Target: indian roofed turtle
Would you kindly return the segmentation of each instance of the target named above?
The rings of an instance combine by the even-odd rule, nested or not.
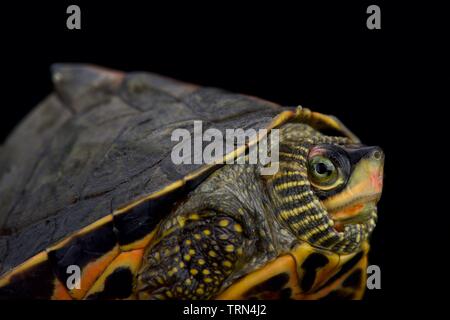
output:
[[[301,108],[287,108],[256,98],[183,83],[149,73],[124,73],[87,65],[59,64],[51,67],[55,91],[34,109],[15,129],[0,150],[0,295],[2,299],[25,298],[48,299],[247,299],[291,298],[298,299],[347,298],[359,299],[364,294],[369,237],[375,226],[377,215],[376,204],[381,194],[384,156],[380,148],[365,146],[336,118]],[[192,130],[194,120],[202,120],[204,128],[279,129],[279,169],[274,175],[260,175],[261,164],[173,164],[170,153],[177,141],[171,141],[171,134],[177,127]],[[80,271],[79,284],[71,287],[70,280],[74,266]],[[248,146],[226,154],[225,158],[244,156]]]

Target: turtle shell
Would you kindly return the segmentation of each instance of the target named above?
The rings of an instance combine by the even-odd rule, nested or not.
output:
[[[59,64],[51,67],[55,91],[34,109],[15,129],[2,147],[0,157],[0,276],[27,268],[49,258],[60,263],[66,255],[67,242],[77,242],[79,253],[70,253],[80,259],[81,252],[88,252],[95,257],[83,257],[87,262],[101,256],[116,246],[135,249],[145,246],[157,224],[170,210],[173,204],[220,165],[175,165],[171,159],[172,148],[178,142],[170,140],[173,129],[184,128],[193,131],[193,121],[202,120],[204,129],[214,128],[224,132],[226,128],[259,129],[276,127],[288,121],[306,121],[316,128],[331,130],[356,139],[337,119],[304,109],[284,108],[276,104],[252,97],[183,83],[150,73],[134,72],[128,74],[89,65]],[[246,150],[241,148],[225,157],[234,157]],[[46,258],[39,258],[39,253],[45,253]],[[65,268],[71,261],[64,261]],[[109,244],[111,238],[118,239]]]

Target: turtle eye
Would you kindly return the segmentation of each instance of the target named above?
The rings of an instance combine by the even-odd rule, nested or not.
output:
[[[336,166],[329,158],[319,155],[313,157],[309,159],[309,175],[311,182],[315,187],[323,190],[327,190],[331,189],[335,187],[339,184],[339,180],[340,170]]]

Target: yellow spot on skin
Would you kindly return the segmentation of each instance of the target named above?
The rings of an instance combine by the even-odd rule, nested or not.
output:
[[[205,269],[201,272],[205,275],[209,275],[210,273],[211,272],[207,269]]]
[[[198,274],[198,270],[195,269],[191,269],[190,272],[193,276],[194,275]]]
[[[241,233],[243,231],[241,225],[239,224],[235,224],[234,226],[234,230],[237,232]]]
[[[172,292],[170,291],[166,291],[166,296],[170,298],[174,297],[173,296]]]
[[[180,248],[178,245],[176,247],[175,245],[174,252],[175,253],[179,252]]]
[[[170,278],[173,274],[174,273],[170,270],[171,271],[167,271],[169,272],[167,273]]]
[[[185,256],[183,257],[185,261],[189,261],[191,258],[192,257],[188,254],[185,254],[187,255],[183,255]]]
[[[237,254],[240,255],[244,254],[243,253],[243,249],[242,248],[238,248],[237,250]]]
[[[162,278],[161,277],[157,277],[156,279],[159,284],[163,284],[164,282]]]
[[[194,238],[197,240],[200,240],[201,239],[201,235],[197,233],[198,234],[194,234]]]
[[[191,255],[195,255],[195,250],[191,249],[187,252]]]
[[[196,291],[197,294],[200,295],[204,294],[204,290],[202,288],[198,288]]]
[[[188,277],[185,281],[186,286],[187,285],[191,285],[192,283],[191,279],[189,278]]]
[[[211,235],[211,231],[207,229],[202,232],[207,236]]]
[[[173,273],[175,273],[179,270],[175,267],[173,267],[172,270]]]
[[[176,290],[178,293],[182,293],[183,291],[182,287],[177,287]]]
[[[164,251],[164,255],[167,256],[171,255],[170,254],[170,250],[168,249],[167,249]]]
[[[190,245],[192,244],[191,239],[190,241],[189,239],[185,241],[185,245],[189,246]]]
[[[215,251],[211,250],[208,252],[209,257],[210,256],[213,257],[217,257],[217,253]]]
[[[222,227],[227,227],[229,225],[229,221],[225,219],[219,221],[219,226]]]
[[[233,252],[234,250],[234,246],[232,245],[228,245],[225,247],[225,251],[228,252]]]
[[[204,282],[206,283],[210,283],[214,280],[211,278],[204,278]]]
[[[192,214],[188,217],[192,220],[196,220],[200,219],[200,216],[198,214],[194,213],[195,214]]]
[[[184,268],[185,265],[184,262],[180,262],[179,265],[180,268]]]
[[[198,262],[199,265],[204,265],[205,264],[205,260],[203,259],[199,259]]]
[[[224,266],[228,268],[231,268],[232,267],[232,263],[230,261],[226,260],[224,262],[223,260],[223,264],[222,262],[223,266]]]

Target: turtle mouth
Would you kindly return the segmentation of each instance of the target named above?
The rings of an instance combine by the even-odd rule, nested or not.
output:
[[[383,158],[375,157],[361,159],[355,166],[347,184],[343,190],[323,200],[323,204],[328,212],[330,219],[334,221],[334,226],[337,231],[348,230],[356,230],[361,227],[365,233],[373,228],[376,220],[376,205],[381,198],[383,179]]]
[[[381,193],[377,193],[375,194],[356,198],[349,201],[337,207],[331,208],[327,208],[330,218],[333,220],[335,229],[338,231],[343,231],[345,226],[351,224],[365,224],[372,219],[377,218],[373,216],[376,215],[376,205],[379,199],[380,199]]]

